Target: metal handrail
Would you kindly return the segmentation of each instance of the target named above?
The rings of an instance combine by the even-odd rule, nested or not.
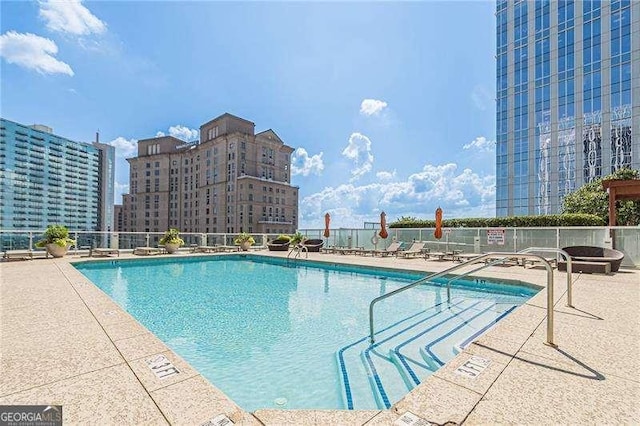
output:
[[[561,254],[567,261],[567,307],[574,307],[572,303],[572,263],[571,256],[564,250],[555,248],[539,247],[532,247],[519,251],[519,253],[542,252],[552,252]],[[447,283],[447,301],[450,302],[450,286],[453,281],[470,275],[488,267],[504,262],[509,256],[495,260],[478,268],[457,276],[451,279]]]
[[[464,277],[468,276],[481,270],[497,264],[503,263],[508,257],[503,257],[498,259],[497,259],[490,262],[486,263],[480,267],[459,275],[455,277],[450,279],[447,283],[447,302],[450,303],[450,286],[451,282]]]
[[[544,247],[531,247],[520,251],[521,253],[534,252],[554,252],[563,256],[567,262],[567,271],[566,269],[567,277],[567,307],[574,307],[572,303],[572,286],[573,282],[572,277],[572,259],[570,255],[564,250],[556,248]]]
[[[375,343],[374,318],[374,307],[377,302],[414,287],[421,284],[429,282],[434,279],[442,277],[449,273],[466,266],[474,264],[489,258],[498,256],[503,257],[522,259],[533,259],[541,262],[547,270],[547,339],[545,344],[555,347],[557,346],[553,341],[553,332],[554,312],[553,307],[554,303],[553,290],[553,269],[548,261],[544,258],[538,255],[526,253],[490,252],[468,261],[454,266],[443,271],[429,275],[428,276],[378,297],[372,300],[369,307],[370,340],[371,344]]]
[[[306,254],[306,258],[308,258],[308,249],[306,246],[302,245],[296,245],[291,249],[287,255],[287,259],[289,259],[292,254],[295,253],[295,255],[292,259],[294,260],[298,258],[299,258],[301,250],[302,252],[303,250]]]
[[[304,245],[297,245],[294,249],[297,253],[295,257],[296,259],[300,257],[301,250],[303,252],[305,252],[305,258],[308,258],[308,248]]]

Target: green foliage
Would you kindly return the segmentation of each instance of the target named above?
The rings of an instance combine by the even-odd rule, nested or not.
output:
[[[48,244],[55,244],[61,247],[66,247],[72,245],[76,243],[74,239],[69,238],[69,232],[67,227],[62,225],[49,225],[44,233],[44,238],[36,243],[36,247],[44,247]]]
[[[291,236],[284,234],[278,235],[277,240],[285,241],[284,240],[292,242],[291,241]]]
[[[289,235],[290,243],[296,245],[297,244],[301,243],[304,239],[304,237],[300,232],[296,232],[296,233],[290,236]]]
[[[607,224],[609,211],[608,202],[608,194],[601,184],[605,180],[621,180],[640,179],[640,171],[626,168],[619,170],[612,174],[602,178],[596,179],[564,197],[563,204],[563,213],[580,213],[596,215],[601,218]],[[640,224],[640,200],[623,200],[616,203],[617,226],[635,226]]]
[[[402,216],[395,222],[414,222],[418,221],[418,219],[414,217],[408,216]]]
[[[601,217],[589,214],[563,214],[559,215],[520,216],[489,218],[473,218],[445,219],[442,226],[446,228],[475,228],[498,227],[545,227],[568,226],[603,226],[607,224]],[[394,222],[389,225],[390,228],[435,228],[435,220],[421,220],[417,219],[412,221],[405,218],[402,222],[398,221]]]
[[[249,242],[251,246],[255,244],[255,240],[252,235],[245,232],[241,232],[234,240],[234,244],[239,245],[244,244],[242,243]]]
[[[172,228],[167,231],[166,231],[164,235],[159,241],[159,243],[164,245],[169,244],[177,244],[180,246],[184,245],[184,240],[179,236],[180,231],[177,229]]]

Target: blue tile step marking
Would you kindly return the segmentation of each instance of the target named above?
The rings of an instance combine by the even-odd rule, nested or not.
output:
[[[463,350],[476,339],[483,334],[492,327],[498,322],[505,317],[520,305],[511,305],[507,306],[506,310],[500,314],[497,318],[474,333],[459,343],[455,348],[460,350],[459,351]]]
[[[477,315],[477,317],[471,320],[476,320],[473,327],[463,328],[463,326],[457,327],[426,343],[422,349],[422,355],[425,360],[431,359],[436,365],[442,366],[456,355],[451,350],[451,340],[456,341],[463,340],[463,346],[466,341],[471,342],[481,334],[490,328],[516,308],[516,306],[507,307],[505,308],[503,304],[502,309],[488,309]],[[494,308],[499,306],[494,304]]]
[[[413,369],[421,368],[422,377],[431,374],[434,370],[424,363],[419,355],[420,343],[424,344],[425,336],[437,335],[464,322],[466,317],[471,316],[486,304],[486,302],[472,300],[456,306],[452,306],[447,315],[438,316],[426,321],[410,333],[400,333],[393,337],[377,343],[377,349],[386,355],[384,359],[386,363],[381,362],[383,357],[373,349],[375,345],[366,349],[363,355],[367,364],[371,371],[379,371],[378,376],[379,380],[375,384],[374,390],[377,398],[384,403],[383,407],[388,408],[403,397],[407,392],[421,381]],[[411,359],[414,363],[411,368],[407,357],[397,357],[402,354],[394,348],[403,348],[409,345],[415,347],[416,356]],[[395,352],[393,357],[389,356],[390,352]],[[399,369],[400,366],[404,368],[405,372]]]
[[[471,305],[469,301],[458,301],[443,311],[432,314],[409,326],[397,330],[392,334],[382,339],[377,340],[376,343],[363,350],[362,358],[372,383],[372,388],[380,408],[390,408],[391,404],[403,396],[412,388],[407,386],[399,372],[392,358],[388,356],[389,348],[401,342],[408,340],[426,328],[431,328],[440,323],[444,323],[454,318],[460,311],[472,308],[477,302]]]
[[[361,355],[365,349],[370,346],[369,335],[342,347],[336,354],[339,375],[342,385],[342,393],[345,409],[377,409],[381,407],[374,397],[370,384],[370,373],[362,362]],[[390,336],[396,334],[398,330],[415,327],[429,317],[448,311],[446,302],[441,302],[429,308],[394,323],[374,333],[378,342]],[[463,302],[459,299],[452,299],[452,307]]]
[[[451,359],[455,356],[451,338],[446,339],[442,336],[448,337],[457,332],[467,335],[474,332],[479,327],[494,317],[495,303],[480,301],[473,307],[462,312],[451,321],[441,324],[436,328],[426,330],[418,336],[415,336],[414,340],[405,342],[392,349],[403,374],[412,386],[420,384],[423,379],[442,366],[430,358],[424,358],[422,348],[431,342],[436,340],[445,342],[448,353],[447,360]]]

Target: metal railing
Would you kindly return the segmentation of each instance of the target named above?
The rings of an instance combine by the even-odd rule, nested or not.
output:
[[[547,338],[545,344],[555,347],[553,331],[554,313],[553,309],[554,305],[553,269],[549,262],[543,257],[535,254],[525,253],[490,252],[479,256],[466,262],[459,264],[440,272],[429,275],[406,286],[397,289],[376,298],[370,303],[369,312],[370,340],[371,344],[375,343],[374,316],[374,307],[376,303],[399,293],[425,283],[429,283],[433,280],[444,276],[458,269],[477,263],[482,262],[486,259],[497,257],[505,258],[530,259],[541,262],[547,270]]]
[[[308,258],[308,248],[304,245],[297,245],[292,248],[291,249],[287,255],[287,259],[290,259],[290,256],[295,253],[295,254],[292,259],[294,260],[299,258],[301,252],[305,252],[305,258]]]
[[[567,277],[567,302],[566,306],[570,307],[574,307],[572,303],[572,286],[573,282],[572,277],[572,260],[570,255],[564,250],[556,248],[542,247],[531,247],[521,251],[521,253],[540,252],[552,252],[560,255],[564,257],[567,263],[567,267],[566,271]]]
[[[623,252],[625,256],[621,266],[625,268],[640,268],[640,226],[588,227],[516,227],[496,228],[504,232],[504,239],[499,242],[489,238],[488,232],[495,228],[444,228],[442,239],[434,238],[434,228],[388,228],[388,239],[379,239],[378,248],[384,248],[394,241],[402,242],[409,247],[413,241],[425,242],[426,247],[434,251],[451,251],[455,249],[468,253],[482,253],[492,251],[516,252],[529,247],[548,247],[561,248],[571,246],[592,246],[613,248]],[[360,247],[373,250],[374,246],[371,240],[372,229],[352,228],[331,228],[329,238],[323,238],[324,228],[308,229],[302,228],[300,232],[309,238],[319,238],[325,240],[325,246]]]
[[[567,260],[567,307],[573,307],[572,300],[572,261],[570,255],[565,251],[561,249],[541,247],[533,247],[522,250],[518,253],[545,252],[553,252],[561,255]],[[470,275],[488,267],[491,266],[502,263],[510,257],[503,257],[492,261],[480,267],[467,272],[450,279],[447,283],[447,301],[450,302],[450,289],[451,283],[457,280]],[[523,261],[523,267],[524,265],[524,259]]]

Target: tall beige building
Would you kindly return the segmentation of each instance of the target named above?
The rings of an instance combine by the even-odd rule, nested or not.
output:
[[[138,156],[127,160],[130,165],[130,194],[123,195],[122,231],[161,232],[169,228],[177,228],[182,232],[207,233],[237,233],[242,232],[275,234],[296,232],[298,221],[298,187],[291,185],[291,155],[294,149],[284,144],[272,129],[255,134],[255,124],[249,121],[226,113],[200,126],[200,142],[188,143],[171,136],[157,137],[138,141]]]

